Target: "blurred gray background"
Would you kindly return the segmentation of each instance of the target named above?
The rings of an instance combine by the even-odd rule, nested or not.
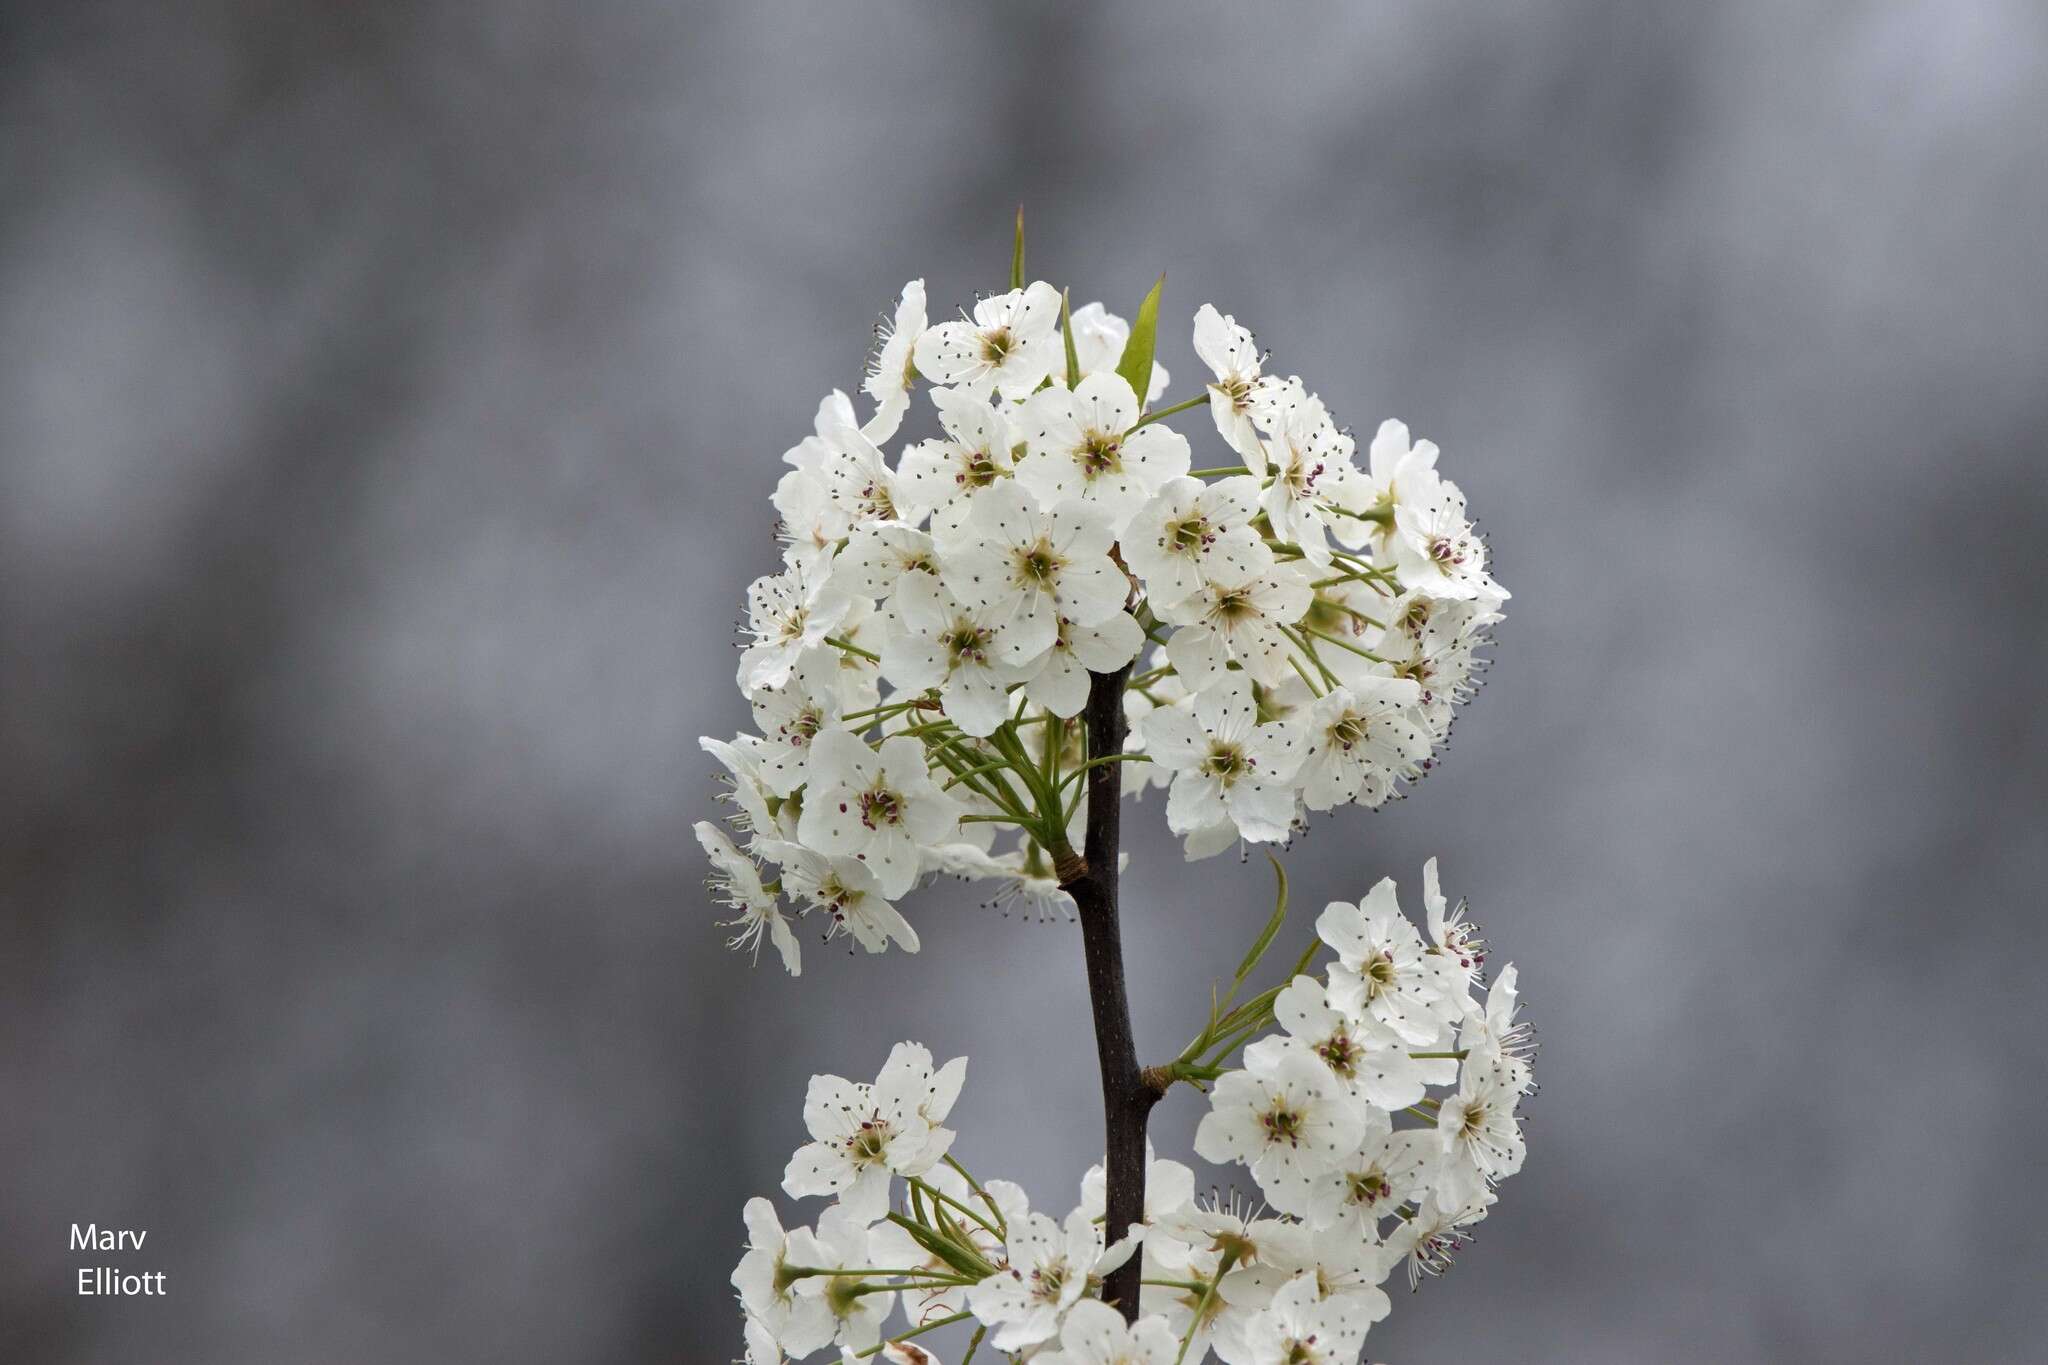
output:
[[[1784,4],[842,6],[591,3],[12,5],[0,54],[0,1353],[9,1362],[717,1361],[740,1350],[729,1288],[744,1197],[776,1186],[811,1070],[868,1077],[900,1036],[973,1057],[958,1151],[1061,1205],[1099,1143],[1077,931],[1002,919],[950,884],[910,903],[925,953],[861,960],[812,944],[800,982],[723,951],[687,825],[712,810],[711,766],[694,741],[744,723],[728,646],[744,583],[774,564],[768,491],[823,391],[857,383],[869,327],[908,276],[929,278],[936,317],[1004,279],[1012,207],[1027,205],[1032,269],[1125,312],[1164,268],[1174,396],[1195,377],[1185,319],[1206,299],[1234,313],[1361,432],[1394,415],[1443,445],[1517,598],[1443,770],[1394,810],[1323,822],[1290,862],[1307,910],[1437,855],[1522,980],[1544,1040],[1528,1164],[1463,1262],[1373,1333],[1373,1358],[1416,1361],[2043,1360],[2043,925],[2048,485],[2048,15],[2035,0]],[[1180,864],[1153,803],[1140,809],[1127,929],[1143,1051],[1175,1050],[1270,903],[1263,863]],[[149,1229],[148,1253],[104,1260],[167,1273],[167,1300],[76,1298],[70,1222]],[[1186,1091],[1158,1111],[1160,1145],[1182,1155],[1200,1108]]]

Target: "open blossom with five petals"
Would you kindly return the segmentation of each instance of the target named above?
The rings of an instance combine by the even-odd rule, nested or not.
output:
[[[892,736],[874,750],[848,730],[829,730],[814,739],[807,776],[808,787],[798,828],[799,841],[808,848],[857,859],[873,873],[882,896],[893,898],[909,890],[919,874],[919,846],[946,842],[958,828],[958,806],[929,776],[922,746],[909,737]]]
[[[1260,486],[1255,477],[1235,476],[1206,485],[1187,476],[1167,481],[1134,517],[1122,540],[1122,553],[1154,602],[1177,602],[1199,591],[1212,574],[1233,582],[1268,570],[1273,556],[1250,523],[1259,510]]]
[[[1060,291],[1039,280],[1024,288],[983,299],[974,304],[972,318],[946,322],[927,328],[917,339],[913,354],[917,371],[936,384],[959,387],[975,394],[987,394],[992,387],[1006,399],[1022,400],[1063,365],[1063,349],[1059,333]]]
[[[1050,1340],[1058,1334],[1068,1312],[1088,1293],[1091,1278],[1106,1275],[1124,1263],[1136,1251],[1136,1238],[1127,1237],[1105,1248],[1102,1228],[1085,1211],[1075,1210],[1061,1225],[1048,1216],[1017,1207],[1007,1214],[1008,1232],[1004,1268],[969,1289],[968,1304],[978,1321],[994,1330],[989,1342],[1000,1351],[1018,1351]]]
[[[1531,1026],[1517,1018],[1518,1005],[1517,970],[1509,963],[1491,985],[1483,1007],[1469,1006],[1458,1033],[1458,1047],[1466,1052],[1465,1067],[1477,1073],[1490,1071],[1502,1086],[1519,1094],[1527,1094],[1534,1088],[1529,1058],[1536,1047]]]
[[[1336,427],[1322,401],[1306,391],[1299,378],[1290,378],[1274,397],[1269,437],[1264,441],[1268,482],[1261,501],[1276,538],[1299,545],[1310,563],[1320,568],[1330,564],[1325,535],[1325,504],[1351,467],[1354,441]]]
[[[1012,475],[1014,459],[1021,441],[1004,411],[977,395],[958,389],[934,388],[930,393],[945,437],[926,440],[907,448],[900,457],[897,484],[899,503],[905,515],[915,521],[931,514],[935,529],[943,529],[955,520],[944,514],[978,492]]]
[[[1288,1036],[1260,1040],[1247,1049],[1247,1061],[1252,1060],[1252,1049],[1302,1048],[1316,1057],[1331,1073],[1336,1083],[1355,1097],[1390,1113],[1417,1103],[1426,1087],[1421,1063],[1409,1056],[1410,1045],[1382,1025],[1332,1006],[1324,983],[1308,976],[1297,976],[1274,998],[1274,1018]]]
[[[1019,667],[1046,647],[1017,629],[1006,604],[972,606],[960,601],[927,575],[912,575],[901,581],[896,599],[900,627],[885,638],[882,650],[882,673],[894,685],[914,692],[937,688],[945,715],[968,736],[985,736],[994,732],[1009,716],[1006,688],[1024,676]]]
[[[1421,690],[1410,680],[1365,675],[1349,686],[1335,687],[1311,705],[1301,727],[1305,743],[1305,757],[1299,775],[1304,804],[1311,810],[1328,810],[1347,801],[1378,807],[1391,793],[1396,782],[1416,778],[1431,752],[1431,738],[1419,707]]]
[[[1466,918],[1464,903],[1451,908],[1441,890],[1437,860],[1433,857],[1425,862],[1423,872],[1423,898],[1429,935],[1438,952],[1454,963],[1468,988],[1481,978],[1486,957],[1484,941],[1478,926]],[[1511,1014],[1513,1002],[1512,965],[1504,979],[1508,988],[1507,1006]]]
[[[1228,1072],[1214,1084],[1210,1111],[1197,1126],[1195,1152],[1211,1162],[1238,1161],[1249,1167],[1265,1196],[1281,1209],[1305,1207],[1307,1182],[1357,1146],[1362,1121],[1357,1104],[1306,1049],[1277,1049],[1243,1070]]]
[[[1437,1154],[1434,1133],[1419,1129],[1394,1130],[1387,1113],[1370,1108],[1364,1111],[1363,1135],[1357,1147],[1308,1182],[1305,1216],[1314,1227],[1335,1228],[1361,1241],[1379,1241],[1381,1221],[1421,1195]]]
[[[1262,357],[1250,332],[1228,315],[1219,314],[1212,304],[1203,304],[1194,319],[1193,343],[1198,356],[1214,375],[1207,388],[1212,418],[1219,433],[1255,473],[1264,474],[1265,456],[1255,423],[1266,414],[1273,382],[1261,375]]]
[[[926,326],[926,290],[922,278],[906,282],[890,321],[877,329],[877,347],[863,382],[863,389],[877,402],[877,412],[870,424],[870,437],[878,442],[895,434],[909,403],[910,386],[914,375],[913,348]]]
[[[850,528],[874,522],[900,520],[898,480],[881,450],[860,432],[849,428],[836,432],[836,449],[824,458],[817,473],[834,504],[839,508]]]
[[[708,821],[698,821],[693,829],[715,872],[707,884],[718,902],[738,912],[735,918],[720,923],[737,931],[728,941],[728,947],[751,950],[757,959],[762,941],[772,941],[790,976],[800,975],[800,948],[775,896],[764,888],[757,865],[737,848],[719,828]]]
[[[1088,376],[1072,391],[1056,385],[1037,392],[1025,406],[1021,419],[1029,452],[1016,465],[1016,477],[1046,508],[1074,498],[1098,506],[1106,515],[1113,535],[1120,535],[1143,504],[1169,480],[1186,475],[1191,464],[1187,439],[1159,423],[1134,429],[1140,408],[1130,384],[1112,371]]]
[[[1352,1015],[1369,1015],[1411,1044],[1422,1048],[1434,1040],[1445,1023],[1455,1022],[1461,1013],[1447,987],[1444,959],[1430,952],[1414,926],[1400,911],[1394,880],[1384,877],[1360,904],[1330,902],[1316,923],[1319,937],[1339,953],[1340,961],[1329,969],[1329,1002]]]
[[[747,1201],[743,1215],[749,1234],[748,1249],[730,1278],[751,1320],[758,1322],[775,1344],[799,1357],[830,1343],[834,1334],[833,1312],[818,1295],[799,1291],[807,1282],[788,1273],[789,1269],[818,1266],[820,1255],[814,1235],[808,1229],[784,1230],[771,1202],[756,1196]]]
[[[1075,500],[1042,510],[1023,487],[1011,479],[975,493],[960,524],[939,535],[940,575],[949,592],[969,607],[990,609],[1030,656],[1052,645],[1059,617],[1091,627],[1121,612],[1131,587],[1128,579],[1108,555],[1115,538],[1105,512]]]
[[[820,732],[836,727],[842,708],[836,669],[829,651],[818,651],[804,657],[780,686],[760,688],[750,700],[762,742],[757,751],[763,783],[777,796],[786,797],[805,781],[811,743]]]
[[[815,1266],[842,1270],[846,1273],[800,1279],[798,1293],[817,1296],[832,1314],[832,1343],[857,1354],[875,1346],[880,1341],[881,1327],[895,1306],[894,1292],[865,1292],[871,1282],[859,1272],[875,1263],[873,1219],[854,1212],[843,1203],[822,1212],[807,1249]]]
[[[740,688],[750,696],[755,688],[782,686],[802,656],[822,643],[847,613],[852,599],[832,583],[829,568],[795,563],[781,574],[759,577],[748,589],[748,628],[755,641],[742,652],[738,676]]]
[[[1033,666],[1024,690],[1029,699],[1059,717],[1071,718],[1084,708],[1090,687],[1089,673],[1111,673],[1134,660],[1144,642],[1144,633],[1130,614],[1120,611],[1095,626],[1081,626],[1061,618],[1055,641]]]
[[[1276,842],[1286,837],[1294,815],[1293,775],[1301,759],[1300,737],[1286,724],[1259,725],[1250,687],[1240,676],[1226,675],[1212,687],[1195,695],[1191,703],[1153,710],[1139,722],[1150,761],[1173,773],[1167,809],[1168,827],[1178,835],[1226,824],[1250,842]]]
[[[1510,595],[1486,574],[1486,546],[1465,518],[1466,502],[1461,490],[1449,480],[1439,480],[1423,500],[1404,502],[1395,508],[1392,553],[1396,569],[1405,587],[1429,596],[1457,599],[1485,598],[1497,602]]]
[[[897,588],[909,574],[936,578],[938,557],[930,534],[897,522],[870,522],[855,530],[832,564],[835,582],[866,598],[894,602]]]
[[[1455,1255],[1472,1240],[1465,1229],[1485,1218],[1494,1197],[1490,1191],[1475,1202],[1461,1206],[1442,1204],[1433,1193],[1423,1201],[1413,1215],[1391,1231],[1385,1242],[1394,1264],[1405,1263],[1411,1290],[1426,1276],[1439,1276],[1449,1269]]]
[[[1371,543],[1387,546],[1393,534],[1393,514],[1400,506],[1424,502],[1433,496],[1439,479],[1435,467],[1440,452],[1434,443],[1426,440],[1411,443],[1409,428],[1398,420],[1389,419],[1381,423],[1369,447],[1367,471],[1355,471],[1332,489],[1332,501],[1347,514],[1332,518],[1331,530],[1343,544],[1355,548]]]
[[[1178,602],[1154,606],[1160,617],[1180,627],[1166,643],[1167,657],[1188,687],[1200,690],[1222,675],[1229,662],[1235,659],[1255,682],[1272,687],[1290,676],[1288,627],[1299,621],[1314,599],[1307,579],[1289,564],[1277,564],[1262,572],[1230,573],[1217,567],[1196,592]]]
[[[942,1125],[958,1095],[966,1070],[966,1058],[957,1058],[937,1068],[929,1051],[918,1043],[897,1043],[874,1083],[859,1083],[825,1074],[812,1077],[803,1116],[813,1140],[791,1156],[782,1186],[790,1196],[837,1195],[840,1209],[869,1223],[887,1213],[891,1178],[925,1175],[946,1153],[956,1134]]]
[[[1033,1357],[1037,1365],[1177,1365],[1179,1346],[1176,1335],[1162,1316],[1146,1316],[1128,1325],[1116,1309],[1098,1300],[1085,1300],[1072,1306],[1060,1336],[1059,1349]]]
[[[849,936],[868,953],[881,953],[892,941],[909,953],[920,950],[918,935],[885,896],[868,865],[853,857],[825,854],[797,843],[771,842],[761,844],[762,856],[782,865],[782,887],[813,909],[823,912],[832,923],[826,938]]]
[[[1341,1295],[1322,1298],[1315,1274],[1306,1272],[1289,1281],[1248,1325],[1243,1336],[1250,1350],[1244,1365],[1355,1365],[1368,1330],[1377,1317],[1374,1303],[1359,1296]]]
[[[1514,1111],[1520,1090],[1485,1056],[1467,1058],[1461,1072],[1459,1092],[1442,1103],[1437,1116],[1438,1162],[1432,1173],[1433,1188],[1446,1204],[1463,1204],[1477,1199],[1489,1187],[1520,1169],[1527,1149]]]

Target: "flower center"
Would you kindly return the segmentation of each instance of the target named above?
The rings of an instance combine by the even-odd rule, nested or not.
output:
[[[961,472],[956,478],[956,482],[970,489],[980,489],[993,483],[1000,473],[992,456],[987,451],[975,451],[968,454]]]
[[[1048,542],[1042,540],[1032,547],[1015,549],[1014,554],[1017,576],[1026,583],[1041,586],[1049,586],[1055,581],[1060,570],[1065,564],[1064,558],[1056,553]]]
[[[964,663],[983,666],[987,661],[987,647],[993,632],[963,619],[942,637],[950,660],[955,667]]]
[[[792,607],[779,618],[779,623],[782,639],[788,641],[799,639],[804,633],[807,621],[807,609],[800,605]]]
[[[1315,1050],[1333,1071],[1348,1078],[1354,1075],[1360,1051],[1347,1034],[1337,1033],[1316,1045]]]
[[[1206,517],[1200,513],[1192,513],[1186,519],[1168,523],[1165,529],[1164,545],[1170,552],[1188,555],[1197,554],[1214,540]]]
[[[1270,1142],[1284,1142],[1292,1146],[1299,1142],[1304,1124],[1304,1115],[1282,1103],[1262,1115],[1261,1121]]]
[[[1446,537],[1439,537],[1431,541],[1429,548],[1429,557],[1439,565],[1458,565],[1463,563],[1465,556],[1458,542]]]
[[[999,326],[981,335],[981,350],[983,360],[991,365],[999,366],[1014,348],[1015,342],[1011,332],[1007,326]]]
[[[1484,1130],[1488,1119],[1487,1106],[1482,1102],[1476,1102],[1467,1107],[1460,1128],[1460,1138],[1468,1140],[1475,1137]]]
[[[837,921],[843,920],[845,911],[859,902],[865,893],[844,883],[834,872],[820,882],[819,893],[829,914]]]
[[[1121,472],[1120,456],[1122,437],[1118,434],[1090,431],[1085,434],[1079,452],[1079,463],[1085,476],[1092,479],[1103,474]]]
[[[859,796],[860,815],[864,825],[871,829],[899,824],[903,815],[903,797],[887,787],[877,787],[861,792]]]
[[[1253,767],[1252,761],[1234,744],[1215,742],[1200,769],[1205,775],[1216,778],[1228,785]]]
[[[1396,977],[1395,966],[1389,954],[1381,949],[1364,966],[1363,975],[1375,994],[1382,988],[1392,985]]]
[[[856,1164],[867,1164],[880,1161],[886,1154],[888,1140],[891,1134],[887,1125],[877,1117],[871,1117],[861,1123],[859,1127],[847,1140],[849,1151]]]
[[[1329,733],[1332,740],[1337,746],[1347,751],[1367,737],[1369,727],[1366,718],[1355,713],[1347,713],[1330,727]]]
[[[1369,1206],[1374,1205],[1390,1194],[1390,1184],[1382,1172],[1376,1168],[1360,1173],[1351,1173],[1347,1178],[1349,1196],[1352,1202]]]
[[[1256,617],[1260,614],[1255,604],[1249,586],[1217,590],[1211,613],[1212,617],[1226,623],[1235,623]]]

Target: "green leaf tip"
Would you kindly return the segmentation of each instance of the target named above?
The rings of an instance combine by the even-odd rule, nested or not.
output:
[[[1010,277],[1010,288],[1014,290],[1023,288],[1025,283],[1025,255],[1024,210],[1021,203],[1016,210],[1013,250]]]
[[[1159,302],[1165,279],[1163,272],[1141,304],[1122,355],[1116,367],[1117,372],[1131,385],[1142,411],[1149,392],[1155,348]]]
[[[1072,328],[1069,291],[1062,289],[1061,321],[1064,349],[1067,387],[1071,390],[1077,387],[1080,380],[1077,350]]]

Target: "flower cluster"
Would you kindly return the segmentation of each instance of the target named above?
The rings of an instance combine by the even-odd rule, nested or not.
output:
[[[750,1363],[768,1365],[836,1345],[847,1356],[929,1361],[929,1354],[901,1343],[943,1325],[973,1322],[992,1349],[1054,1365],[1167,1365],[1212,1354],[1227,1365],[1341,1365],[1358,1359],[1368,1329],[1391,1309],[1382,1284],[1403,1267],[1410,1284],[1443,1271],[1524,1156],[1515,1106],[1531,1089],[1529,1030],[1519,1022],[1511,965],[1481,994],[1484,948],[1475,929],[1440,896],[1433,859],[1424,869],[1427,936],[1401,912],[1392,881],[1381,881],[1359,903],[1330,903],[1292,978],[1238,1007],[1227,1008],[1271,933],[1169,1075],[1210,1089],[1194,1150],[1206,1162],[1243,1164],[1268,1208],[1221,1196],[1199,1201],[1189,1166],[1151,1156],[1143,1221],[1113,1243],[1104,1239],[1104,1169],[1087,1172],[1076,1205],[1061,1217],[1033,1209],[1023,1189],[1003,1180],[976,1181],[952,1154],[947,1120],[964,1081],[965,1058],[937,1068],[925,1047],[899,1043],[873,1085],[815,1076],[803,1112],[812,1139],[789,1160],[784,1193],[834,1197],[813,1226],[785,1230],[768,1199],[748,1202],[749,1249],[732,1277],[746,1313]],[[1135,1323],[1102,1300],[1103,1276],[1142,1255],[1142,1289]],[[1319,976],[1305,970],[1323,952],[1335,956]],[[899,1302],[905,1322],[882,1340]]]
[[[826,398],[774,491],[784,566],[750,585],[737,679],[759,731],[702,743],[730,775],[734,833],[698,824],[737,947],[772,942],[793,974],[800,958],[783,900],[872,952],[919,942],[894,904],[923,878],[943,873],[999,882],[998,896],[1059,908],[1092,765],[1121,762],[1126,794],[1167,786],[1166,821],[1192,858],[1289,838],[1312,814],[1349,803],[1377,807],[1427,770],[1473,684],[1478,652],[1505,601],[1457,485],[1437,473],[1437,447],[1383,422],[1365,454],[1300,378],[1271,375],[1248,330],[1207,304],[1193,318],[1193,348],[1210,374],[1198,396],[1153,410],[1170,377],[1153,359],[1157,289],[1133,326],[1094,303],[1069,313],[1062,293],[1042,280],[976,303],[970,316],[929,324],[922,280],[905,286],[863,382],[867,417],[840,391]],[[1121,754],[1089,755],[1079,720],[1095,676],[1123,679],[1132,739]],[[1225,462],[1194,469],[1189,438],[1163,419],[1206,408]],[[922,384],[937,432],[889,454]]]

